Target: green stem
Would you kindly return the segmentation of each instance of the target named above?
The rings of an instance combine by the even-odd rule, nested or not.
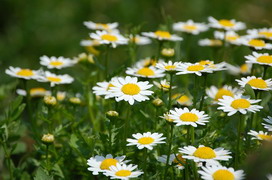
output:
[[[191,140],[191,143],[189,144],[193,145],[194,143],[195,136],[194,127],[192,126],[190,126],[191,130],[190,129],[191,133],[190,131],[191,135],[191,139],[190,137]]]
[[[105,65],[104,63],[105,69],[105,74],[107,79],[108,75],[108,58],[110,49],[110,45],[106,45],[105,54],[105,63],[104,61]]]
[[[109,128],[109,147],[111,154],[112,152],[112,124],[110,124],[114,121],[110,121]]]
[[[257,119],[257,112],[253,114],[252,117],[253,117],[252,120],[252,126],[251,124],[252,129],[254,129],[254,131],[257,127],[257,123],[258,125],[257,121],[256,117]],[[255,90],[255,95],[256,99],[259,99],[261,93],[259,93],[258,89],[256,92]],[[259,106],[260,101],[258,104]],[[251,129],[251,128],[249,129],[250,131]]]
[[[170,111],[171,107],[171,102],[172,90],[173,78],[173,74],[171,71],[169,75],[170,75],[170,86],[169,90],[168,103],[168,113]]]
[[[264,68],[262,78],[264,81],[265,79],[266,73],[268,68],[269,67],[265,65],[263,66]]]
[[[147,157],[148,159],[147,154],[147,148],[145,148],[144,153],[144,159],[143,164],[144,162],[143,166],[144,176],[144,180],[148,179],[147,178]]]
[[[129,128],[129,117],[131,108],[130,104],[127,109],[127,116],[125,120],[124,129],[125,127],[124,131],[123,146],[123,154],[126,155],[126,143],[127,133],[129,132],[127,132]]]
[[[205,74],[204,75],[204,87],[203,88],[201,100],[199,110],[201,111],[203,107],[205,94],[205,90],[207,85],[207,76],[209,75]]]
[[[238,166],[240,159],[240,145],[242,137],[241,135],[243,124],[243,117],[241,116],[243,116],[240,112],[239,116],[240,114],[240,118],[238,122],[237,133],[237,141],[236,148],[235,159],[234,168],[236,168],[237,170]]]
[[[186,144],[189,145],[190,143],[190,125],[187,125],[187,135]]]
[[[163,46],[164,42],[163,40],[158,40],[158,44],[157,57],[157,61],[160,59],[161,55],[161,50]]]
[[[11,161],[12,161],[10,157],[10,152],[8,152],[7,145],[5,142],[1,142],[3,145],[3,147],[5,155],[7,162],[7,164],[10,176],[10,180],[13,180],[14,179],[13,174],[13,168],[11,166]]]
[[[169,161],[171,153],[171,149],[173,140],[173,135],[174,125],[172,122],[171,126],[170,133],[169,143],[167,155],[166,167],[165,168],[164,178],[166,179],[168,167],[169,167]]]
[[[193,102],[193,107],[195,108],[196,107],[197,97],[197,75],[194,75],[195,79],[194,77],[194,86],[193,95],[194,93]]]
[[[50,172],[50,167],[49,154],[49,145],[46,145],[46,167],[48,172]]]

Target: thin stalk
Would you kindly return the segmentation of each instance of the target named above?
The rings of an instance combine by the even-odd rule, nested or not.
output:
[[[205,74],[204,77],[204,85],[201,99],[199,110],[201,111],[203,107],[205,94],[205,90],[207,85],[207,76],[209,75]]]
[[[190,127],[191,126],[187,125],[187,135],[186,144],[189,145],[190,143]]]
[[[3,147],[5,155],[7,162],[7,164],[10,176],[10,180],[13,180],[14,179],[13,174],[13,168],[11,166],[11,161],[12,161],[10,157],[10,152],[8,152],[7,146],[6,142],[1,142],[3,145]]]
[[[110,121],[109,128],[109,149],[112,154],[112,124],[110,124],[114,121]]]
[[[197,93],[197,75],[194,75],[195,79],[194,77],[194,86],[193,95],[194,93],[193,102],[193,107],[196,107]]]
[[[143,164],[144,162],[143,166],[144,176],[144,180],[148,179],[147,178],[147,157],[148,159],[147,154],[147,148],[145,148],[144,153],[144,159]]]
[[[168,113],[170,111],[171,107],[171,101],[172,91],[173,77],[173,73],[171,72],[169,73],[170,77],[170,86],[169,90],[168,103]]]
[[[242,139],[241,135],[243,123],[243,119],[242,116],[243,116],[240,112],[239,116],[240,114],[240,118],[238,122],[237,135],[237,140],[236,149],[235,158],[234,167],[237,168],[240,160],[240,149],[241,137]]]
[[[190,126],[191,129],[190,130],[191,136],[190,140],[191,138],[191,143],[189,144],[193,145],[194,143],[195,136],[194,127],[192,126]]]
[[[174,125],[172,122],[171,126],[170,133],[169,143],[167,155],[166,167],[165,168],[164,178],[166,178],[167,172],[169,165],[169,161],[171,153],[171,149],[173,140],[173,135]]]
[[[129,132],[127,132],[129,128],[129,119],[131,108],[132,107],[128,106],[127,111],[127,116],[125,120],[124,129],[125,127],[124,131],[123,144],[123,154],[126,155],[126,143],[127,133]]]
[[[265,79],[266,74],[268,67],[269,66],[264,65],[266,66],[262,66],[264,67],[262,78],[264,81]]]
[[[252,129],[254,129],[255,130],[257,126],[257,118],[256,120],[257,116],[257,112],[253,114],[252,117],[253,117],[252,120],[252,125],[251,125]],[[255,93],[256,100],[257,99],[259,99],[261,93],[257,90]],[[260,101],[258,104],[259,106]],[[249,129],[250,131],[251,129],[251,128]]]
[[[104,61],[105,65],[104,63],[105,69],[105,74],[107,79],[108,75],[108,60],[110,48],[110,45],[106,45],[105,54],[105,63]]]
[[[158,44],[157,57],[157,61],[160,59],[161,55],[161,50],[163,46],[164,42],[165,41],[159,40],[158,39]]]
[[[46,167],[48,172],[50,172],[50,162],[48,156],[49,158],[49,145],[46,144]]]

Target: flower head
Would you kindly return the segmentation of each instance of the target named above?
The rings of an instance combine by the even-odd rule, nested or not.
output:
[[[179,67],[180,69],[181,63],[182,62],[174,62],[174,63],[171,61],[167,62],[168,63],[164,62],[158,62],[156,65],[157,68],[163,70],[167,72],[174,72],[178,70]]]
[[[201,32],[207,31],[209,28],[206,24],[202,23],[197,23],[192,20],[189,20],[185,22],[178,22],[173,24],[173,30],[178,31],[185,32],[187,33],[196,35],[200,33]]]
[[[129,41],[136,44],[137,45],[144,45],[151,44],[151,42],[152,42],[149,38],[138,35],[129,35]]]
[[[249,130],[251,131],[247,133],[252,136],[253,136],[252,139],[255,139],[268,141],[272,141],[272,135],[270,135],[266,132],[260,131],[258,132],[253,130]]]
[[[243,64],[239,66],[235,65],[236,66],[226,63],[226,66],[229,73],[233,75],[237,75],[241,74],[243,75],[250,74],[251,72],[252,64]]]
[[[144,172],[136,170],[137,166],[137,165],[128,164],[130,165],[122,164],[117,163],[116,166],[110,166],[109,169],[104,172],[104,175],[108,176],[112,179],[118,179],[127,180],[131,178],[136,178],[143,174]]]
[[[156,85],[154,86],[156,86],[160,89],[164,91],[169,91],[170,87],[170,83],[165,79],[163,80],[162,80],[159,82],[154,81],[153,83]],[[173,86],[172,89],[176,87],[174,86]]]
[[[49,133],[48,134],[44,134],[42,137],[42,139],[41,139],[43,143],[48,144],[50,144],[54,142],[54,135],[53,135]]]
[[[246,63],[254,64],[258,64],[263,65],[272,66],[272,55],[270,55],[267,53],[263,53],[263,54],[261,53],[253,52],[252,55],[245,56],[246,60],[247,58]]]
[[[241,30],[245,29],[246,27],[245,23],[241,22],[237,22],[236,20],[232,19],[230,20],[226,19],[222,19],[218,20],[212,17],[209,17],[208,20],[209,22],[209,26],[217,29],[232,30],[234,31]]]
[[[138,149],[148,148],[146,149],[152,150],[154,145],[155,147],[157,144],[161,144],[166,142],[162,140],[164,140],[167,138],[163,137],[162,138],[163,134],[147,132],[146,133],[140,134],[141,133],[132,134],[132,136],[136,139],[132,139],[128,138],[127,140],[129,143],[128,142],[127,146],[131,146],[135,145],[139,148]]]
[[[266,123],[262,123],[262,124],[266,130],[267,128],[268,131],[272,131],[272,117],[270,116],[266,116],[268,117],[263,119]],[[266,124],[267,122],[269,124]]]
[[[243,92],[237,88],[233,88],[232,86],[224,85],[224,86],[220,88],[214,87],[216,86],[211,86],[211,87],[206,89],[206,94],[216,102],[220,99],[224,98],[222,97],[225,96],[229,96],[234,97],[235,94],[239,93],[239,94]]]
[[[172,101],[173,100],[179,104],[183,106],[191,106],[193,104],[192,99],[190,96],[184,94],[176,93],[178,94],[174,94],[172,97]]]
[[[262,38],[270,40],[272,40],[272,28],[264,28],[260,29],[251,29],[247,30],[247,32],[250,36],[258,38]]]
[[[170,166],[171,165],[175,165],[175,168],[176,166],[179,170],[183,170],[185,168],[184,165],[186,162],[186,161],[182,156],[182,154],[178,153],[180,154],[171,154],[168,162]],[[167,160],[167,155],[163,155],[159,157],[158,156],[158,161],[166,164]]]
[[[223,44],[224,43],[220,40],[216,39],[209,39],[205,38],[207,39],[202,39],[198,41],[198,44],[201,46],[209,46],[213,47],[222,46]]]
[[[65,58],[61,56],[62,57],[56,57],[54,56],[50,57],[46,56],[42,56],[41,58],[40,56],[40,64],[47,67],[47,68],[52,69],[61,69],[67,67],[73,66],[73,65],[77,62],[68,58]]]
[[[251,38],[242,38],[238,40],[239,43],[246,46],[253,48],[257,50],[268,49],[272,49],[272,44],[268,43],[267,44],[264,40]]]
[[[241,37],[234,31],[220,32],[222,31],[215,31],[214,33],[214,37],[217,39],[223,40],[225,39],[228,43],[238,45],[240,45],[239,41],[238,41]]]
[[[52,87],[56,85],[63,84],[71,84],[74,80],[75,79],[70,76],[66,74],[64,75],[57,75],[48,71],[45,71],[43,75],[44,76],[39,77],[38,81],[43,82],[49,82]]]
[[[258,78],[254,76],[249,76],[245,78],[244,77],[240,79],[242,80],[236,79],[236,80],[241,87],[245,87],[246,85],[247,84],[251,86],[252,88],[252,89],[268,91],[268,90],[272,90],[272,79],[263,80],[263,79],[259,77],[260,78]]]
[[[8,70],[7,68],[5,71],[5,73],[13,77],[15,77],[28,80],[32,79],[36,79],[40,78],[40,77],[42,73],[42,71],[40,70],[23,69],[22,68],[14,67],[12,67],[10,66]]]
[[[159,30],[155,32],[143,32],[142,34],[145,36],[156,39],[162,41],[162,40],[175,41],[181,41],[184,39],[176,35],[172,34],[171,34],[167,31],[163,31]]]
[[[150,78],[160,78],[165,76],[164,71],[159,69],[154,68],[156,67],[150,66],[151,67],[137,66],[139,67],[129,68],[126,70],[126,74],[139,77]]]
[[[91,21],[85,21],[83,24],[88,28],[94,30],[100,30],[111,31],[115,30],[118,26],[118,23],[117,22],[111,23],[95,23]]]
[[[200,64],[198,63],[193,63],[195,64],[189,63],[183,63],[179,65],[181,66],[176,70],[179,71],[175,74],[179,75],[184,74],[195,74],[199,76],[202,76],[202,73],[212,73],[213,71],[209,66]]]
[[[102,82],[98,82],[92,89],[94,94],[96,94],[98,96],[105,96],[105,99],[111,98],[113,97],[110,91],[109,91],[111,87],[115,87],[114,86],[112,83],[112,82],[117,80],[117,77],[113,77],[109,82],[104,81]]]

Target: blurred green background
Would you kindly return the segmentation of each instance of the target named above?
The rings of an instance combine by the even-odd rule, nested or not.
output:
[[[272,15],[271,17],[272,0],[237,0],[233,1],[227,0],[174,0],[170,1],[156,0],[59,0],[55,1],[45,0],[1,0],[0,5],[0,78],[0,83],[6,83],[15,79],[7,76],[4,72],[9,65],[35,69],[39,68],[39,57],[43,55],[73,57],[85,50],[79,44],[81,39],[86,38],[89,32],[87,28],[83,26],[83,21],[90,20],[97,22],[119,22],[121,30],[135,25],[144,24],[142,31],[154,31],[161,24],[165,23],[165,19],[163,14],[171,16],[173,21],[183,21],[189,19],[202,22],[206,22],[208,16],[213,16],[217,18],[234,18],[240,21],[247,22],[248,28],[265,27],[271,25]]]

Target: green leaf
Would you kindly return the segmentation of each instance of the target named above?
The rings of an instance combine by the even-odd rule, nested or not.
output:
[[[245,87],[245,94],[249,95],[252,99],[255,99],[255,95],[254,91],[250,85],[248,84],[246,84]]]
[[[78,149],[78,144],[77,143],[78,139],[76,135],[74,134],[72,134],[70,139],[69,143],[72,148]]]
[[[39,167],[36,172],[34,178],[34,180],[53,180],[53,178],[49,176],[43,168]]]

